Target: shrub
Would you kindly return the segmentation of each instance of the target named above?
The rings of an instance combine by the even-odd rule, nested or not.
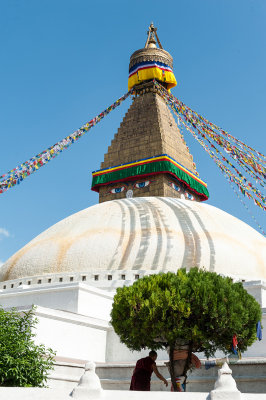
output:
[[[53,361],[55,353],[50,349],[46,349],[44,345],[37,345],[33,342],[36,335],[32,332],[37,323],[37,318],[34,317],[34,310],[32,309],[27,312],[20,313],[14,309],[7,311],[0,307],[0,386],[9,386],[26,387],[24,386],[40,387],[44,387],[48,376],[48,372],[53,368]]]

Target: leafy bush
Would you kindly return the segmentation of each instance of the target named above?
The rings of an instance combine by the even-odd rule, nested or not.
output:
[[[38,322],[34,315],[33,309],[24,313],[20,313],[14,309],[7,311],[0,307],[0,386],[12,386],[23,387],[27,386],[38,387],[44,387],[49,372],[53,367],[53,360],[55,353],[50,349],[46,349],[44,345],[36,345],[34,342],[35,335],[32,330]]]
[[[173,371],[173,359],[171,359],[177,341],[184,341],[189,347],[189,358],[192,352],[203,352],[207,358],[214,355],[216,351],[220,350],[226,354],[232,352],[231,347],[233,335],[237,336],[239,351],[245,351],[256,339],[256,324],[261,318],[261,308],[257,302],[243,287],[242,283],[234,283],[231,278],[218,275],[214,273],[193,268],[188,272],[183,268],[174,273],[161,273],[140,279],[131,286],[117,289],[111,314],[111,322],[122,343],[126,344],[129,349],[138,351],[144,348],[156,349],[169,348],[171,371]],[[187,373],[189,361],[183,375]],[[171,372],[172,384],[174,379]]]

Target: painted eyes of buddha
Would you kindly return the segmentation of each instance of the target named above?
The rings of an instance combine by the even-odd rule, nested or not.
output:
[[[175,183],[171,182],[170,185],[172,188],[178,192],[182,189],[177,185]]]
[[[194,200],[195,200],[194,196],[191,194],[187,192],[186,191],[185,196],[186,198],[193,201]]]
[[[146,181],[138,182],[133,185],[134,188],[141,189],[148,186],[151,182],[152,181],[148,180]],[[120,186],[113,188],[108,192],[114,194],[122,193],[126,188],[126,186]]]
[[[125,190],[125,186],[120,186],[122,187],[117,187],[110,190],[111,191],[109,192],[114,194],[123,192]]]
[[[150,183],[152,181],[145,181],[141,182],[135,183],[134,187],[137,188],[141,189],[142,188],[147,187]]]
[[[185,192],[185,197],[182,193],[181,196],[181,198],[185,198],[189,200],[194,201],[195,199],[195,197],[191,194],[187,192]],[[175,191],[179,192],[181,191],[181,187],[176,184],[173,182],[169,181],[169,183],[168,183]]]

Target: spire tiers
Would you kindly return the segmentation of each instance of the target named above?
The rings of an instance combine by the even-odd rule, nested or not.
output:
[[[92,189],[99,192],[99,202],[129,197],[140,197],[153,196],[186,198],[199,201],[206,200],[208,196],[206,184],[199,179],[193,159],[170,110],[162,98],[157,92],[152,81],[138,86],[135,97],[110,145],[99,170],[93,173]]]

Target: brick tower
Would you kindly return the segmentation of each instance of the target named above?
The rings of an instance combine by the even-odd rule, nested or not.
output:
[[[172,71],[172,56],[163,49],[157,35],[156,28],[151,24],[149,28],[148,37],[144,48],[133,53],[130,59],[129,74],[129,89],[134,88],[134,99],[110,145],[99,170],[93,173],[92,189],[99,192],[99,202],[101,202],[129,197],[137,197],[156,196],[185,198],[191,200],[201,201],[208,199],[208,192],[205,183],[199,179],[193,158],[180,132],[171,112],[154,85],[153,78],[169,89],[177,84]],[[158,42],[160,49],[156,45],[155,35]]]

